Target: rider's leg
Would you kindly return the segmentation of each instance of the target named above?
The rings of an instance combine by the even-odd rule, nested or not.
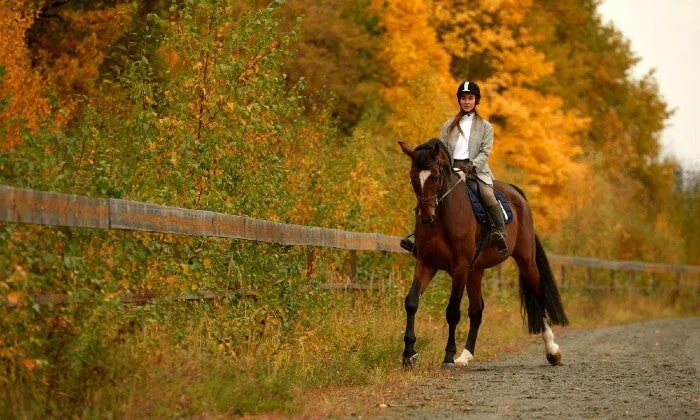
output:
[[[501,207],[494,194],[493,187],[479,181],[479,189],[481,197],[487,208],[490,217],[494,225],[494,228],[489,235],[489,244],[495,246],[502,255],[507,253],[505,221]]]
[[[495,205],[500,205],[496,198],[494,192],[493,187],[487,184],[480,180],[479,181],[479,189],[480,195],[483,201],[488,208]]]

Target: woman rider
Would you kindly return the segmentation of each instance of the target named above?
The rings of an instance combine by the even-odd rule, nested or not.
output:
[[[489,216],[495,227],[489,234],[488,243],[496,247],[501,254],[505,255],[507,251],[505,224],[504,218],[500,205],[495,197],[493,189],[493,175],[487,162],[493,145],[494,134],[491,124],[480,116],[475,107],[480,103],[481,95],[479,86],[475,83],[470,81],[464,81],[458,86],[456,94],[460,109],[456,116],[447,120],[443,126],[440,139],[446,147],[452,163],[452,167],[461,169],[467,174],[474,172],[479,182],[480,195],[487,208]],[[413,252],[413,244],[404,239],[401,246]],[[410,244],[411,249],[406,245]]]
[[[493,145],[494,134],[492,125],[479,115],[476,106],[480,103],[481,95],[479,86],[475,82],[465,81],[458,86],[456,94],[460,109],[456,116],[445,122],[442,129],[440,139],[447,148],[453,167],[461,169],[467,174],[475,171],[479,184],[480,197],[486,205],[489,216],[495,227],[489,235],[488,243],[496,247],[501,254],[507,254],[505,223],[501,207],[494,195],[493,184],[493,175],[487,162]]]

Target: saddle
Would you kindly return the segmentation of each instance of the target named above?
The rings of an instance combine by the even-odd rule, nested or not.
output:
[[[483,202],[478,191],[479,186],[477,178],[474,173],[465,174],[460,168],[454,168],[455,172],[464,180],[472,207],[477,220],[481,225],[490,227],[490,223],[485,204]],[[513,219],[513,213],[507,199],[503,193],[494,187],[494,194],[500,205],[504,215],[505,224],[511,223]]]

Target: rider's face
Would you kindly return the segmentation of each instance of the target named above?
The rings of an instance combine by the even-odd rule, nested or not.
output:
[[[464,112],[471,112],[474,110],[476,103],[476,95],[469,93],[462,93],[459,98],[459,104],[461,108]]]

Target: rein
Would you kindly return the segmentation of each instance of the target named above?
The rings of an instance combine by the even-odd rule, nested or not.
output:
[[[464,179],[460,176],[458,180],[442,195],[438,201],[438,204],[446,198],[454,189],[460,182],[464,182]]]

